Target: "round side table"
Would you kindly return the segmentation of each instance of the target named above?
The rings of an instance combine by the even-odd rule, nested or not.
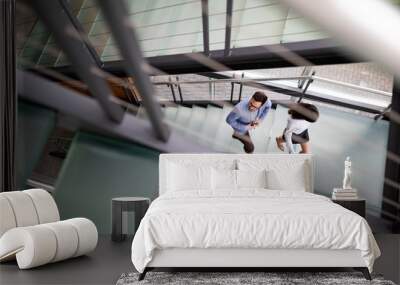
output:
[[[112,199],[112,241],[121,241],[125,240],[126,236],[122,231],[123,227],[123,212],[128,212],[133,211],[135,214],[135,232],[138,228],[141,220],[144,216],[150,204],[150,199],[143,197],[118,197]]]

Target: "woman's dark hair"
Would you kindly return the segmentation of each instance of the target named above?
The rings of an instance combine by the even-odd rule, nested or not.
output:
[[[290,113],[293,119],[301,119],[313,123],[317,121],[319,117],[319,111],[317,107],[315,105],[307,103],[298,103],[289,107],[289,115]]]
[[[260,91],[258,91],[253,94],[252,99],[253,99],[258,102],[261,102],[263,105],[268,99],[269,98],[265,95],[266,94]]]

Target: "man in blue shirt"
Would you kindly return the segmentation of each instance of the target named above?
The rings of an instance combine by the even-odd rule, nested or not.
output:
[[[252,153],[254,150],[254,145],[250,137],[249,130],[256,129],[262,121],[266,116],[272,105],[272,102],[268,98],[263,92],[257,91],[251,98],[243,100],[235,105],[234,109],[227,115],[226,121],[234,130],[232,137],[242,142],[244,146],[244,151],[247,153]]]

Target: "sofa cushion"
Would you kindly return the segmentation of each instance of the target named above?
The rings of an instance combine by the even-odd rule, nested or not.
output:
[[[95,225],[90,220],[83,218],[76,218],[52,223],[25,227],[19,227],[8,230],[0,239],[0,261],[12,259],[16,257],[18,265],[20,269],[27,269],[43,265],[51,262],[55,262],[85,254],[95,249],[98,239],[98,233]]]
[[[22,191],[11,191],[9,192],[4,192],[0,194],[2,196],[7,199],[13,211],[14,216],[17,228],[18,227],[30,226],[34,225],[39,224],[39,221],[35,206],[30,196]]]
[[[4,196],[0,195],[0,237],[7,231],[17,226],[14,214],[10,202]]]
[[[39,224],[55,222],[60,220],[59,212],[56,204],[51,194],[46,191],[42,189],[30,189],[22,191],[22,192],[29,195],[34,204],[36,212],[38,216],[38,220]]]

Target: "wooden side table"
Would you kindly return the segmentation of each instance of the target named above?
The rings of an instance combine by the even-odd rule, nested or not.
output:
[[[364,218],[366,217],[366,200],[364,199],[358,199],[360,198],[352,200],[338,199],[332,199],[333,202],[338,204],[345,208],[354,212],[358,214]]]
[[[143,197],[119,197],[112,199],[112,241],[121,241],[125,240],[126,236],[127,235],[122,232],[123,228],[123,212],[128,212],[133,211],[135,214],[135,232],[138,228],[141,220],[144,216],[150,204],[150,199]]]

